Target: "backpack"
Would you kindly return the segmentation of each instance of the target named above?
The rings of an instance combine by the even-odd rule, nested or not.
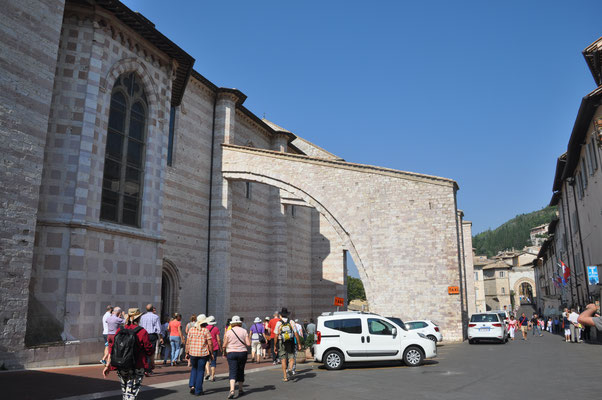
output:
[[[138,326],[134,329],[128,329],[122,328],[115,334],[114,341],[111,353],[111,365],[119,369],[134,369],[135,365],[135,354],[137,351],[137,333],[144,328]]]
[[[280,329],[280,339],[281,339],[283,343],[290,342],[294,342],[295,338],[294,330],[290,322],[290,320],[286,323],[281,320],[280,319],[281,324]]]

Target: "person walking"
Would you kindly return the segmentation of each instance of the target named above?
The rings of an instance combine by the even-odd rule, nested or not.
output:
[[[265,343],[265,330],[260,318],[256,317],[253,324],[250,329],[251,341],[251,352],[252,350],[251,359],[258,364],[261,362],[262,344]]]
[[[178,364],[182,344],[185,344],[185,340],[183,340],[183,334],[181,324],[181,316],[179,313],[175,313],[172,319],[169,324],[169,330],[171,350],[171,366]]]
[[[214,316],[209,316],[207,319],[207,329],[211,335],[213,347],[212,350],[213,357],[211,358],[210,363],[206,364],[206,375],[205,379],[215,382],[215,373],[217,364],[217,360],[221,346],[220,333],[216,320]]]
[[[524,312],[523,314],[522,312],[521,316],[518,321],[518,325],[522,333],[523,339],[523,340],[527,340],[528,327],[529,321]]]
[[[184,337],[187,338],[188,336],[188,332],[192,326],[193,327],[196,323],[197,319],[197,316],[196,315],[192,315],[190,318],[190,320],[187,324],[185,328],[185,333]],[[190,367],[191,367],[191,363],[190,358],[187,358],[188,362],[187,366]],[[204,314],[200,314],[204,317],[202,318],[206,318]]]
[[[106,321],[107,325],[107,331],[108,333],[107,338],[110,339],[115,335],[117,331],[125,322],[124,315],[120,307],[114,307],[112,315],[109,316]]]
[[[272,351],[273,365],[277,365],[279,362],[278,353],[276,349],[277,347],[277,339],[275,336],[275,329],[276,325],[280,319],[278,311],[273,313],[273,318],[269,320],[268,326],[270,333],[270,348]]]
[[[313,335],[313,341],[315,344],[316,338],[316,325],[314,322],[313,318],[310,318],[310,320],[306,327],[306,331],[308,336]],[[313,357],[314,353],[314,349],[313,346],[311,346],[310,351]]]
[[[580,332],[578,326],[578,320],[579,314],[575,312],[575,309],[570,309],[570,313],[568,314],[568,318],[571,324],[570,325],[571,336],[572,342],[579,343],[580,343]]]
[[[558,317],[559,316],[555,316],[553,324],[553,333],[556,334],[560,334],[560,321]]]
[[[108,364],[103,370],[103,377],[106,378],[109,374],[111,370],[115,370],[120,380],[123,400],[135,400],[139,392],[140,386],[144,377],[144,372],[149,368],[147,357],[152,356],[152,345],[149,339],[147,331],[138,325],[142,314],[138,308],[129,308],[125,322],[125,326],[118,328],[116,334],[109,338],[109,353]],[[135,338],[133,343],[130,343],[128,339],[132,334]],[[134,344],[132,349],[126,343]],[[127,357],[128,354],[134,358]]]
[[[289,373],[292,374],[295,358],[295,346],[299,350],[301,350],[300,339],[296,330],[295,322],[289,319],[289,313],[287,308],[283,308],[280,313],[280,318],[275,327],[275,337],[277,338],[278,348],[274,347],[274,352],[276,352],[281,362],[283,374],[283,382],[289,382]]]
[[[293,367],[290,374],[295,375],[296,373],[296,369],[297,363],[296,365],[297,353],[297,348],[299,348],[299,351],[303,346],[303,341],[305,340],[305,336],[302,324],[301,323],[300,324],[298,319],[295,319],[295,327],[297,335],[296,337],[300,338],[298,343],[296,339],[295,341],[295,352],[294,356]]]
[[[532,316],[531,320],[529,321],[532,329],[532,336],[535,336],[538,331],[539,331],[538,318],[537,314],[534,313]]]
[[[189,381],[190,393],[199,396],[203,394],[203,384],[205,372],[205,367],[207,363],[213,356],[213,346],[211,334],[207,329],[207,320],[203,314],[194,319],[196,320],[195,324],[187,329],[186,352],[186,356],[192,366]]]
[[[238,384],[238,396],[244,395],[243,385],[245,378],[244,373],[248,352],[247,347],[251,345],[250,338],[246,330],[242,328],[242,322],[239,316],[234,315],[231,320],[230,329],[224,334],[223,355],[227,360],[229,368],[229,375],[230,391],[227,399],[233,399],[237,382]]]
[[[512,341],[514,341],[515,337],[515,333],[518,322],[514,317],[514,315],[510,315],[510,318],[508,322],[509,330],[509,334]]]
[[[156,347],[158,342],[162,342],[163,340],[161,336],[161,328],[160,319],[158,315],[153,312],[154,308],[152,304],[148,304],[146,307],[146,312],[140,319],[140,326],[146,330],[148,334],[151,343],[153,347],[153,354],[148,358],[149,368],[144,375],[148,376],[151,374],[155,367],[154,355],[156,351]]]
[[[571,342],[571,323],[569,319],[568,318],[568,312],[564,312],[563,315],[563,321],[562,325],[564,330],[565,342]]]
[[[100,363],[105,365],[107,364],[106,360],[108,359],[109,352],[108,354],[108,325],[106,321],[107,321],[108,317],[110,317],[113,311],[113,307],[109,304],[106,308],[106,311],[102,318],[103,333],[102,331],[102,333],[105,344],[105,346],[103,356],[101,360],[100,359]]]
[[[267,359],[271,353],[270,340],[270,334],[269,323],[270,319],[267,315],[263,321],[264,331],[264,335],[266,339],[266,343],[263,344],[263,359]]]
[[[169,321],[165,321],[161,326],[161,332],[163,339],[163,343],[162,347],[163,353],[163,365],[167,365],[167,360],[170,359],[171,355],[171,351],[169,333]]]

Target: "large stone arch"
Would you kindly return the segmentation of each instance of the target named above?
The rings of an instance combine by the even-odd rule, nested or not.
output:
[[[161,278],[161,307],[160,314],[162,320],[168,320],[169,316],[173,315],[174,312],[179,312],[179,306],[181,279],[178,269],[174,263],[167,259],[163,259]]]
[[[438,321],[451,340],[462,340],[463,312],[463,295],[449,294],[449,286],[461,286],[458,216],[456,206],[456,183],[448,179],[376,167],[232,145],[222,145],[222,175],[228,180],[248,180],[272,185],[288,192],[314,207],[331,223],[356,262],[365,286],[371,309],[378,313],[409,319],[429,318]]]
[[[367,293],[371,291],[369,278],[361,259],[348,233],[331,212],[322,204],[308,193],[290,183],[275,179],[264,174],[260,174],[249,172],[224,172],[224,177],[229,180],[235,180],[250,181],[270,185],[285,191],[302,200],[314,208],[325,217],[334,229],[341,240],[345,249],[351,253],[351,256],[356,264]]]

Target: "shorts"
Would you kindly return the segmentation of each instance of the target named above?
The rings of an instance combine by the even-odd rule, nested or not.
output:
[[[294,360],[296,351],[295,350],[295,346],[294,342],[288,342],[291,344],[286,344],[280,341],[279,346],[278,357],[282,360]]]
[[[564,330],[564,334],[565,336],[569,336],[571,335],[571,331],[570,328],[565,328]]]
[[[105,342],[105,347],[108,347],[108,334],[103,334],[103,338]]]
[[[262,352],[262,344],[258,341],[252,341],[251,344],[251,350],[257,354],[261,354]]]
[[[157,343],[159,340],[159,335],[155,333],[151,334],[149,334],[149,340],[152,345],[153,353],[155,352]]]
[[[524,325],[522,326],[521,327],[521,332],[526,333],[528,330],[528,326]]]

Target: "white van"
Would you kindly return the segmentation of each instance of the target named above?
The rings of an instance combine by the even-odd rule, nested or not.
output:
[[[355,362],[394,360],[402,360],[407,366],[419,366],[428,358],[437,357],[436,344],[421,333],[408,331],[386,318],[376,314],[370,313],[348,311],[340,312],[323,313],[317,320],[317,339],[314,347],[315,361],[324,363],[325,367],[330,370],[342,369],[344,363]]]

